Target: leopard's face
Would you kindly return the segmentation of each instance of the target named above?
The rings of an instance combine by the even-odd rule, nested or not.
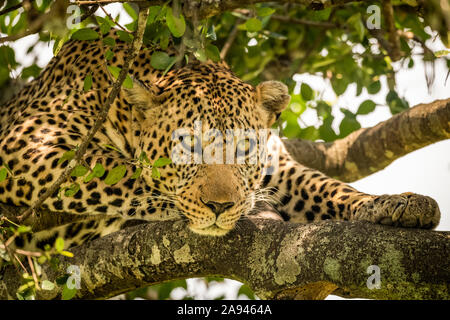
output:
[[[260,153],[265,147],[264,143],[270,134],[268,130],[289,100],[286,87],[278,82],[265,82],[255,88],[243,82],[229,71],[216,65],[204,64],[196,64],[172,72],[150,88],[136,87],[131,93],[130,98],[135,108],[135,121],[139,123],[140,131],[138,153],[146,152],[151,163],[160,158],[171,158],[172,164],[158,168],[161,177],[157,179],[151,178],[149,169],[145,178],[148,183],[156,187],[169,202],[173,203],[180,214],[188,219],[190,229],[196,233],[208,235],[224,235],[233,228],[240,217],[251,209],[260,180],[264,163]]]

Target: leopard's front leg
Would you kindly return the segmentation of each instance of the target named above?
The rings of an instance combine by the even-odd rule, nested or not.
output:
[[[271,198],[277,199],[274,206],[285,220],[304,223],[313,222],[330,219],[343,220],[361,220],[388,225],[405,227],[428,228],[434,228],[438,225],[440,218],[440,212],[436,201],[429,197],[411,193],[406,193],[398,195],[372,195],[361,192],[342,182],[329,177],[316,170],[308,168],[291,159],[284,149],[282,145],[278,144],[278,150],[273,147],[273,152],[278,151],[279,156],[278,169],[271,175],[263,176],[261,188],[268,188],[272,194]]]

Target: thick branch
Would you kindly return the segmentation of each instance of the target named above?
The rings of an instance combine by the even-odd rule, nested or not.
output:
[[[173,279],[214,275],[235,279],[247,283],[261,298],[292,299],[321,299],[332,293],[347,297],[379,298],[384,299],[449,299],[450,262],[447,255],[450,250],[450,232],[438,232],[409,229],[401,229],[361,222],[326,222],[306,225],[292,224],[270,219],[251,218],[241,222],[240,227],[223,237],[209,237],[196,235],[189,231],[184,222],[157,222],[135,226],[73,249],[74,258],[61,258],[62,271],[70,264],[79,266],[81,271],[81,288],[75,297],[86,299],[113,296],[140,287]],[[0,282],[0,299],[15,297],[15,291],[20,284],[20,276],[9,265],[3,273],[3,278]],[[367,289],[367,267],[377,264],[381,273],[381,289]],[[59,297],[59,288],[52,291],[38,291],[38,298],[54,299]],[[53,281],[62,274],[45,265],[43,277]]]
[[[328,175],[344,181],[354,181],[369,175],[384,168],[395,160],[411,152],[438,141],[450,138],[450,99],[438,100],[431,103],[418,105],[370,128],[364,128],[354,132],[345,138],[330,143],[314,142],[299,139],[283,140],[288,151],[295,160],[307,166],[321,171]]]

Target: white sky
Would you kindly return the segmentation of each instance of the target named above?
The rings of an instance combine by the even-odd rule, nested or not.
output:
[[[413,152],[397,160],[383,170],[350,184],[361,191],[374,194],[399,193],[410,191],[432,197],[438,202],[441,212],[441,223],[436,230],[450,230],[450,140],[445,140]],[[450,79],[446,82],[446,68],[442,61],[436,65],[436,73],[435,80],[430,92],[428,91],[424,75],[424,64],[416,57],[414,68],[398,70],[396,78],[399,95],[404,96],[411,106],[421,103],[425,103],[450,97]],[[299,83],[305,81],[314,89],[320,92],[326,100],[333,101],[333,113],[335,117],[334,125],[336,130],[342,118],[339,108],[343,107],[355,112],[360,103],[369,98],[380,104],[384,105],[387,92],[385,88],[376,95],[370,96],[365,90],[360,96],[356,98],[356,86],[350,86],[345,93],[337,99],[330,85],[320,77],[304,74],[293,77]],[[202,281],[197,279],[188,280],[188,292],[202,298],[210,299],[222,294],[227,298],[235,298],[236,292],[240,285],[237,281],[226,280],[226,285],[220,284],[214,284],[207,290]],[[36,36],[30,36],[17,41],[12,45],[16,53],[16,60],[25,66],[32,64],[32,58],[26,55],[26,51],[36,38]],[[391,117],[388,107],[377,107],[376,111],[366,116],[358,116],[358,121],[365,127],[370,127]],[[38,58],[37,62],[41,66],[45,66],[52,57],[52,46],[41,44],[34,50]],[[317,119],[313,110],[306,110],[301,119],[308,124],[317,124]],[[427,42],[434,51],[445,49],[440,40]],[[120,6],[116,5],[110,5],[105,8],[114,16]],[[181,298],[185,293],[184,289],[178,289],[171,295],[175,298]],[[123,13],[120,22],[124,25],[130,21],[127,15]],[[329,299],[338,298],[330,295]],[[103,14],[99,10],[97,14]]]

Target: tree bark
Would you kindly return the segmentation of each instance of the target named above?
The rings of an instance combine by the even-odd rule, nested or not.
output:
[[[350,134],[346,137],[329,143],[315,142],[297,139],[283,140],[287,150],[295,160],[309,167],[314,168],[330,176],[343,181],[349,182],[357,180],[383,169],[395,160],[411,152],[436,142],[450,138],[450,98],[442,100],[437,100],[431,103],[418,105],[370,128],[363,128]]]
[[[450,261],[448,257],[450,250],[450,232],[437,232],[422,230],[402,229],[361,222],[328,222],[304,225],[287,223],[270,219],[251,217],[240,222],[240,227],[223,237],[208,237],[196,235],[189,231],[183,221],[146,223],[123,230],[73,249],[74,258],[62,257],[59,272],[44,265],[42,278],[52,281],[61,276],[69,265],[77,265],[81,271],[81,289],[77,291],[76,299],[107,298],[140,287],[175,279],[216,275],[238,280],[249,285],[261,299],[322,299],[331,293],[346,297],[386,299],[449,299]],[[9,265],[3,272],[3,278],[0,282],[0,299],[15,298],[15,292],[21,283],[21,276]],[[366,284],[370,275],[366,269],[373,264],[380,268],[381,284],[380,289],[369,289]],[[58,287],[50,291],[37,291],[37,299],[58,299],[62,290]]]

